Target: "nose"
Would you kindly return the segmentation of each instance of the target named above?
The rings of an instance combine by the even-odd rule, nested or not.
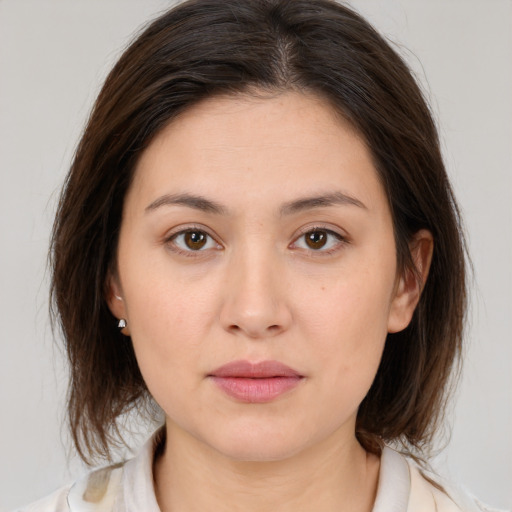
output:
[[[261,339],[274,337],[284,332],[290,327],[292,316],[287,299],[287,287],[283,279],[283,273],[278,261],[267,254],[251,255],[245,256],[241,254],[230,264],[225,285],[226,292],[220,316],[220,320],[224,329],[233,334],[245,336],[254,339]]]

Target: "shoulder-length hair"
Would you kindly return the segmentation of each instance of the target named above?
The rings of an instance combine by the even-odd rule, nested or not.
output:
[[[164,126],[202,99],[220,94],[297,91],[314,94],[327,100],[334,110],[350,122],[369,147],[379,177],[387,195],[393,219],[398,267],[401,272],[415,271],[408,244],[415,232],[424,228],[433,233],[434,249],[429,276],[410,325],[402,332],[388,335],[376,379],[358,411],[356,434],[364,448],[377,454],[383,442],[398,442],[410,453],[419,455],[430,446],[442,414],[453,369],[458,367],[466,302],[465,251],[457,205],[442,160],[437,131],[427,103],[404,61],[368,22],[350,8],[330,0],[188,0],[167,12],[150,24],[125,51],[109,75],[97,99],[66,180],[55,221],[51,247],[53,313],[62,327],[71,370],[68,404],[69,421],[75,445],[84,460],[110,456],[110,447],[119,439],[118,421],[123,414],[152,400],[140,372],[131,343],[120,334],[106,302],[106,279],[116,264],[116,253],[123,203],[140,155]]]

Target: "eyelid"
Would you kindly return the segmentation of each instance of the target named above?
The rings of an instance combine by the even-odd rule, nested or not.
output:
[[[328,223],[324,223],[320,222],[314,223],[314,222],[303,226],[298,229],[294,239],[296,239],[302,235],[309,233],[313,231],[325,231],[330,233],[349,242],[350,238],[347,232],[338,226],[334,226]]]

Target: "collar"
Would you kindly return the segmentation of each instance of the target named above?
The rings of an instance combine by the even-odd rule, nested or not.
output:
[[[129,461],[125,465],[123,483],[123,500],[119,503],[120,507],[115,509],[114,512],[137,512],[141,510],[148,512],[160,512],[155,495],[152,467],[155,451],[161,439],[161,432],[157,431],[153,437],[145,444],[137,456]],[[407,512],[411,487],[411,479],[409,465],[404,456],[389,447],[385,446],[382,451],[377,494],[372,512]]]
[[[135,457],[123,464],[97,470],[73,485],[68,495],[68,505],[71,512],[140,512],[160,512],[154,491],[153,464],[155,452],[162,438],[162,430],[158,430],[146,443]],[[411,467],[403,455],[388,447],[384,447],[381,456],[381,463],[376,500],[372,512],[416,512],[417,509],[410,509],[411,485]],[[413,474],[413,481],[419,480],[417,475]],[[417,488],[421,484],[416,483],[413,487]]]

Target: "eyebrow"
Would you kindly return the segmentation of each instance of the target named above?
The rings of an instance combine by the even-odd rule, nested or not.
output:
[[[153,211],[163,206],[181,205],[208,213],[221,214],[225,215],[227,213],[227,209],[223,206],[216,202],[205,198],[201,196],[188,194],[167,194],[158,198],[146,207],[144,211],[148,212]]]
[[[303,198],[286,203],[280,208],[280,216],[298,213],[312,209],[340,205],[352,205],[364,209],[368,209],[361,201],[340,191],[330,193],[317,195]],[[166,194],[156,199],[145,208],[145,212],[150,212],[164,206],[181,205],[201,211],[221,215],[225,215],[229,212],[226,207],[214,201],[198,195],[184,193],[182,194]]]
[[[340,205],[352,205],[364,209],[368,209],[361,201],[340,191],[308,197],[292,201],[283,205],[280,210],[281,215],[289,215],[312,209]]]

